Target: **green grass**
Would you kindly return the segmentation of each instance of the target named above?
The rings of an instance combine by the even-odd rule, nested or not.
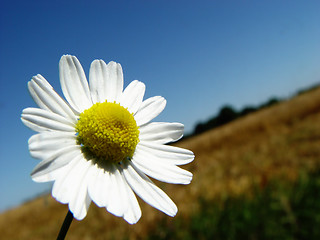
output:
[[[299,239],[320,239],[320,171],[308,174],[301,174],[297,182],[293,183],[278,181],[275,180],[267,185],[264,189],[257,188],[254,192],[253,197],[249,198],[244,196],[235,198],[228,198],[222,201],[210,201],[203,199],[199,199],[200,206],[199,210],[186,219],[177,216],[173,221],[165,222],[160,222],[157,227],[148,238],[153,239],[214,239],[221,240],[248,239],[279,239],[284,240]]]

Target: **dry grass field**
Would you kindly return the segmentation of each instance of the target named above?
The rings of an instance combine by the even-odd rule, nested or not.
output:
[[[92,204],[91,205],[87,217],[82,221],[74,220],[67,235],[67,239],[144,239],[152,232],[160,230],[156,227],[160,223],[165,223],[168,228],[175,226],[174,221],[188,221],[189,216],[196,214],[200,207],[200,199],[221,201],[229,197],[245,196],[249,198],[254,197],[253,189],[257,187],[263,189],[274,179],[294,183],[301,174],[307,174],[320,169],[320,87],[286,101],[236,120],[228,124],[175,144],[193,150],[196,157],[193,163],[183,167],[193,172],[194,176],[192,183],[186,186],[172,185],[156,182],[177,204],[179,211],[175,218],[169,217],[139,200],[142,210],[142,217],[136,225],[129,225],[122,219],[114,216]],[[1,239],[33,239],[55,239],[67,212],[67,206],[56,202],[49,194],[28,202],[19,207],[0,214],[0,227]],[[165,237],[166,230],[162,230]],[[163,233],[159,232],[158,237]]]

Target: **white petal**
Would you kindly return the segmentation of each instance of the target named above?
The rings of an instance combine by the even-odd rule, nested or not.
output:
[[[89,195],[94,202],[100,207],[106,207],[109,212],[117,216],[122,216],[127,222],[131,224],[136,223],[140,219],[141,215],[141,211],[139,205],[135,196],[131,189],[126,182],[123,175],[121,168],[118,167],[116,171],[116,166],[110,166],[109,168],[101,169],[96,165],[91,167],[90,180],[88,184],[88,191]],[[121,174],[120,177],[117,172],[119,170]],[[113,176],[111,180],[111,174],[117,174]],[[111,185],[113,180],[114,186]]]
[[[52,170],[49,172],[45,174],[37,176],[38,177],[32,177],[33,181],[40,183],[41,182],[48,182],[53,181],[60,178],[65,175],[65,172],[68,167],[68,164],[65,165],[59,168]]]
[[[57,94],[49,83],[39,74],[38,75],[33,77],[31,81],[29,81],[28,86],[29,91],[32,97],[37,104],[43,109],[45,109],[65,117],[69,119],[73,122],[76,122],[76,118],[75,115],[72,110],[66,102]]]
[[[158,159],[158,161],[162,161],[167,163],[170,164],[179,165],[183,165],[192,162],[194,158],[194,156],[193,152],[189,151],[189,150],[173,146],[158,144],[148,142],[144,142],[140,141],[136,147],[135,154],[144,155],[149,158],[156,159]]]
[[[31,136],[28,142],[29,144],[29,150],[32,157],[43,160],[54,154],[54,152],[59,150],[62,148],[69,146],[76,145],[76,136],[74,133],[66,132],[61,132],[54,131],[50,132],[44,132]]]
[[[70,176],[77,179],[77,180],[74,185],[73,183],[70,187],[71,194],[71,198],[69,204],[69,208],[73,215],[77,220],[81,220],[86,216],[89,205],[91,201],[89,197],[87,189],[88,179],[88,174],[91,163],[85,159],[81,159],[70,174]]]
[[[75,177],[71,175],[71,174],[78,162],[81,158],[81,156],[79,156],[75,158],[64,167],[64,170],[60,177],[55,180],[52,190],[52,196],[62,203],[65,204],[69,203],[70,200],[72,196],[71,195],[70,187],[72,187],[78,180],[76,176]]]
[[[40,132],[52,130],[58,131],[62,131],[73,132],[75,131],[74,124],[74,123],[67,119],[57,114],[42,109],[36,108],[27,108],[23,110],[21,117],[22,122],[28,127],[35,131]]]
[[[63,176],[56,180],[53,187],[52,194],[57,200],[63,203],[69,203],[69,208],[72,213],[76,219],[81,220],[86,216],[88,208],[90,204],[91,200],[87,192],[87,186],[89,177],[90,179],[89,170],[92,162],[85,160],[80,156],[73,160],[68,166]]]
[[[128,183],[133,190],[138,195],[146,202],[152,206],[156,208],[170,216],[174,216],[177,212],[177,208],[173,201],[159,188],[133,164],[132,162],[128,161],[125,166],[123,172],[126,179]]]
[[[164,182],[178,184],[188,184],[191,182],[192,178],[192,174],[189,172],[176,166],[153,158],[149,158],[145,156],[137,154],[135,154],[132,160],[138,168],[146,174],[153,178]]]
[[[87,214],[89,208],[92,201],[87,191],[87,189],[85,189],[86,191],[84,200],[83,205],[81,211],[81,213],[77,216],[76,217],[77,220],[82,220]]]
[[[89,77],[89,82],[91,95],[93,103],[102,102],[106,101],[106,95],[105,91],[106,91],[105,87],[106,83],[105,75],[107,75],[106,71],[107,67],[106,63],[102,60],[94,60],[91,64],[90,68]]]
[[[112,102],[114,101],[118,102],[118,98],[119,99],[123,89],[123,73],[121,65],[118,63],[112,61],[110,62],[109,62],[107,66],[108,68],[108,79],[106,88],[107,92],[107,98],[108,102]]]
[[[163,97],[157,96],[146,99],[147,100],[143,101],[138,111],[137,112],[134,116],[138,126],[141,126],[147,123],[156,117],[162,112],[166,105],[166,101]]]
[[[107,207],[110,196],[110,187],[111,189],[110,182],[110,176],[109,172],[103,170],[95,165],[91,166],[91,178],[88,184],[88,192],[92,200],[100,207]]]
[[[122,217],[127,210],[128,206],[127,199],[127,195],[125,190],[124,181],[124,180],[120,173],[118,168],[113,164],[111,165],[110,176],[110,196],[107,208],[108,211],[113,214],[117,216]]]
[[[153,122],[143,126],[139,128],[140,133],[139,137],[140,141],[150,141],[161,144],[165,144],[170,142],[179,140],[183,135],[184,127],[184,125],[180,123],[155,122]]]
[[[65,55],[61,57],[59,64],[59,69],[61,86],[63,93],[65,97],[69,103],[74,109],[80,113],[92,106],[92,103],[89,89],[85,74],[81,65],[77,58],[75,56]]]
[[[122,95],[120,99],[120,104],[124,107],[129,109],[127,110],[131,113],[135,114],[141,105],[145,91],[145,84],[139,81],[135,80],[134,80],[127,86]]]
[[[67,147],[57,150],[59,151],[54,152],[54,154],[48,158],[40,162],[34,169],[31,174],[32,179],[37,182],[37,177],[42,176],[52,171],[62,167],[69,163],[70,162],[74,159],[82,155],[81,151],[79,146],[67,146]]]
[[[102,60],[94,60],[91,65],[89,76],[90,88],[92,99],[94,103],[98,102],[102,102],[106,101],[111,102],[117,101],[121,95],[123,88],[123,74],[122,69],[120,64],[113,62],[109,62],[108,65]]]
[[[135,195],[132,190],[127,183],[126,181],[125,184],[125,188],[127,193],[128,205],[127,211],[125,212],[123,217],[127,222],[131,224],[135,224],[140,218],[142,213],[138,202]],[[121,173],[124,179],[123,171],[121,171]]]

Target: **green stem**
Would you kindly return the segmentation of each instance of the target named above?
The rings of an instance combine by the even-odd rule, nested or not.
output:
[[[62,225],[58,236],[57,239],[58,240],[64,240],[69,228],[71,223],[73,219],[73,215],[70,211],[69,209],[68,212]]]

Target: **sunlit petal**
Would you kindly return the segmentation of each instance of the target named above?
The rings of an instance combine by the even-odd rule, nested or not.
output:
[[[76,111],[81,112],[88,108],[92,105],[91,97],[87,80],[85,74],[81,65],[77,58],[75,56],[65,55],[61,58],[59,65],[60,80],[63,93],[65,97],[69,103]]]

